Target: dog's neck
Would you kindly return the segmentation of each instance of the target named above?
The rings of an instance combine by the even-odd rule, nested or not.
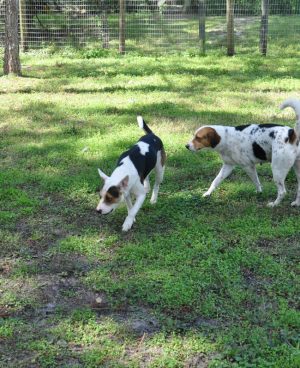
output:
[[[216,132],[220,137],[221,138],[219,143],[213,148],[214,150],[220,153],[222,153],[223,150],[226,149],[226,134],[225,130],[223,126],[211,126]]]

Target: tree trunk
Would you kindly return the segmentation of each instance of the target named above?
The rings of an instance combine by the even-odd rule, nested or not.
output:
[[[4,65],[4,74],[8,74],[13,73],[17,75],[21,75],[21,68],[19,56],[19,47],[18,24],[18,4],[17,0],[6,0],[5,23],[5,42]]]
[[[266,56],[267,52],[267,48],[268,28],[268,24],[269,4],[269,0],[262,0],[261,3],[262,14],[261,19],[260,39],[260,51],[262,55]]]
[[[125,52],[125,10],[126,12],[125,0],[119,0],[119,52],[122,54],[126,53]]]
[[[233,56],[234,54],[234,0],[227,0],[226,5],[227,25],[227,55],[229,56]]]
[[[201,46],[202,53],[205,54],[205,42],[206,38],[205,23],[205,0],[199,0],[199,38]]]

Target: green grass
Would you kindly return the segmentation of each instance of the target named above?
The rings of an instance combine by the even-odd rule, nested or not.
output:
[[[300,57],[277,58],[250,56],[225,57],[219,54],[202,57],[179,55],[164,57],[108,56],[97,59],[84,59],[73,53],[73,58],[44,52],[22,55],[23,78],[1,77],[0,90],[1,105],[0,240],[1,246],[0,313],[1,365],[11,367],[263,367],[296,368],[300,366],[299,341],[299,209],[290,207],[297,186],[293,171],[287,177],[288,195],[278,208],[270,209],[265,204],[277,195],[269,164],[257,168],[265,191],[259,195],[243,171],[238,168],[209,199],[201,197],[219,170],[221,161],[217,154],[207,150],[194,155],[183,147],[197,126],[204,124],[242,125],[250,122],[294,124],[295,119],[293,111],[281,112],[278,107],[287,96],[300,96]],[[143,114],[151,127],[164,141],[168,157],[166,173],[157,204],[151,207],[148,197],[131,231],[125,234],[120,230],[127,211],[122,207],[111,216],[102,218],[95,213],[101,183],[97,173],[97,166],[110,174],[120,153],[134,143],[142,134],[136,123],[136,114]]]

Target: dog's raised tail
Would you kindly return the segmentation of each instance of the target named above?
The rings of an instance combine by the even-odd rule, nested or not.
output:
[[[284,108],[289,107],[293,108],[296,114],[296,121],[295,130],[297,137],[300,137],[300,100],[296,98],[290,98],[286,100],[285,100],[280,107],[281,110],[286,109]]]
[[[152,133],[152,131],[148,126],[144,120],[142,116],[137,116],[137,119],[139,127],[144,130],[147,134]]]

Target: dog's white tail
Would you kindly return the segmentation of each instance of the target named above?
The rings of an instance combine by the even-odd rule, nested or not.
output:
[[[148,126],[144,120],[142,116],[137,116],[137,120],[139,127],[145,131],[145,132],[149,134],[150,133],[152,133],[152,131]]]
[[[300,137],[300,100],[295,98],[290,98],[286,100],[285,100],[280,107],[282,110],[286,108],[286,107],[290,107],[293,108],[296,114],[296,121],[295,130],[297,137]]]

